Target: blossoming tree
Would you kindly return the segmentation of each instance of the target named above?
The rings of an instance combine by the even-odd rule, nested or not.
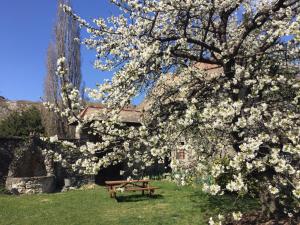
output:
[[[83,41],[85,45],[96,50],[97,58],[94,65],[99,70],[115,70],[113,78],[89,92],[90,97],[107,104],[107,121],[81,121],[71,110],[62,113],[72,119],[78,119],[81,125],[89,122],[93,133],[100,134],[102,140],[98,143],[88,143],[80,148],[83,157],[72,166],[76,169],[90,173],[97,173],[98,169],[127,158],[129,166],[138,167],[133,172],[138,173],[154,161],[169,156],[178,138],[184,136],[187,149],[192,149],[194,157],[187,163],[173,163],[172,168],[180,182],[189,182],[194,176],[211,177],[203,185],[203,190],[214,195],[232,192],[242,195],[248,193],[259,194],[263,211],[267,217],[278,217],[287,215],[294,218],[299,217],[300,179],[299,159],[300,155],[300,85],[296,75],[299,74],[300,4],[297,0],[110,0],[123,12],[118,16],[113,16],[107,19],[96,19],[90,24],[73,12],[69,6],[63,6],[65,11],[87,29],[91,36]],[[132,98],[143,92],[148,92],[151,99],[145,109],[142,125],[138,128],[124,126],[118,120],[118,112],[129,103]],[[64,101],[71,109],[77,106],[78,93],[66,84]],[[113,150],[100,159],[94,157],[94,151],[109,148]],[[58,61],[58,73],[62,78],[64,74],[64,59]],[[174,80],[173,85],[164,85],[165,78]],[[240,213],[233,213],[236,219],[240,218]],[[141,150],[144,145],[149,151]],[[71,151],[80,151],[73,147]],[[203,68],[203,64],[211,66]]]

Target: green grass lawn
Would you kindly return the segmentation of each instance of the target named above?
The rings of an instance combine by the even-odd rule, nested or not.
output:
[[[182,225],[189,224],[206,224],[209,217],[218,213],[223,213],[233,209],[244,211],[248,211],[257,207],[256,201],[252,199],[245,199],[238,201],[234,207],[233,205],[235,198],[228,196],[216,197],[212,198],[193,187],[179,187],[172,183],[159,181],[152,184],[161,188],[156,193],[155,197],[142,196],[140,192],[119,194],[118,200],[110,198],[106,190],[102,187],[98,187],[92,190],[79,190],[62,193],[51,194],[29,195],[16,196],[0,195],[0,224],[3,225],[41,225],[45,224],[54,225],[60,225],[108,224],[128,224],[132,225],[151,224],[160,224],[164,225],[171,224],[178,224]]]

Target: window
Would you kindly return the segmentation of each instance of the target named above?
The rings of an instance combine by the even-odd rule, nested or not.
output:
[[[181,141],[180,140],[178,148],[176,152],[176,159],[183,160],[185,159],[185,154],[184,143],[185,142]]]
[[[183,149],[181,149],[177,151],[177,159],[182,160],[186,159],[185,158],[185,150]]]

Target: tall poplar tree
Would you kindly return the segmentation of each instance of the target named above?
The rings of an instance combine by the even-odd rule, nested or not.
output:
[[[61,97],[61,82],[56,74],[56,62],[59,57],[65,57],[67,69],[68,71],[67,78],[73,86],[79,90],[81,90],[82,77],[81,72],[81,67],[80,36],[80,30],[77,22],[65,14],[59,6],[60,4],[70,5],[70,0],[58,0],[57,17],[54,29],[54,35],[53,39],[49,45],[47,55],[47,72],[44,83],[44,101],[54,103],[58,108],[62,108]],[[46,134],[50,136],[57,134],[60,137],[64,138],[69,137],[67,138],[73,137],[74,131],[68,126],[67,121],[52,113],[44,111],[44,122],[46,129]]]

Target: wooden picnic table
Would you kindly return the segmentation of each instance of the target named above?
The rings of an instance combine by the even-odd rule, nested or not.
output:
[[[158,187],[154,187],[150,186],[150,180],[148,179],[141,179],[139,180],[127,180],[109,181],[105,181],[105,183],[110,194],[110,196],[111,198],[116,197],[116,193],[118,190],[127,191],[142,191],[142,195],[144,195],[146,190],[147,191],[148,191],[150,196],[153,194],[155,189],[158,189]]]

